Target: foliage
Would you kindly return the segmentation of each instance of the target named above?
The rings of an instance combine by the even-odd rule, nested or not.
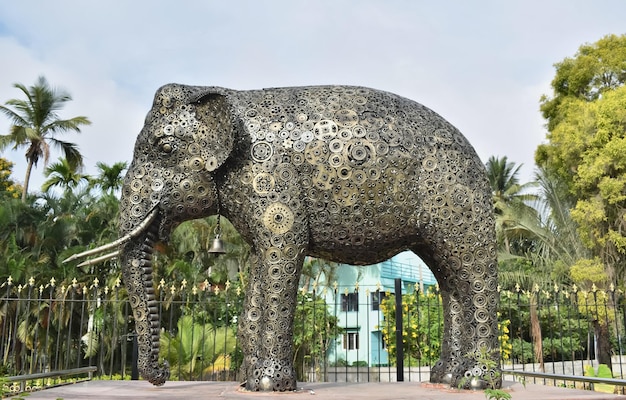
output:
[[[549,277],[551,281],[563,284],[572,284],[568,268],[580,259],[589,257],[589,252],[582,242],[577,230],[578,225],[571,216],[571,211],[576,202],[564,181],[550,169],[539,167],[536,174],[536,180],[540,189],[540,202],[536,205],[539,215],[542,215],[543,233],[533,261],[542,269],[550,272]]]
[[[66,158],[59,158],[58,162],[51,164],[45,168],[44,175],[47,179],[42,186],[42,191],[45,193],[49,192],[53,187],[60,187],[66,191],[70,191],[73,189],[78,187],[81,183],[90,181],[87,175],[80,173],[78,166],[72,165]]]
[[[537,200],[537,195],[528,192],[534,183],[519,184],[518,175],[521,166],[508,161],[507,157],[497,157],[491,156],[486,164],[487,174],[492,190],[496,220],[496,231],[499,250],[507,255],[523,255],[532,250],[533,244],[532,238],[536,235],[537,228],[533,226],[537,220],[537,213],[529,204]]]
[[[123,184],[124,172],[128,167],[128,162],[117,162],[110,166],[102,162],[97,162],[96,165],[99,173],[96,177],[91,179],[91,184],[107,194],[113,194],[119,191]]]
[[[418,285],[415,291],[402,295],[403,314],[406,318],[403,322],[403,340],[404,354],[407,359],[406,366],[415,363],[422,365],[432,365],[438,360],[441,350],[441,344],[443,328],[441,297],[434,288],[430,288],[425,292],[420,292]],[[382,301],[380,307],[384,317],[384,325],[379,327],[387,344],[387,351],[392,362],[396,359],[395,326],[395,295],[389,295]]]
[[[481,346],[476,352],[468,355],[470,357],[474,359],[478,365],[484,366],[487,371],[498,371],[494,374],[485,374],[481,377],[487,385],[484,391],[485,395],[488,400],[492,399],[497,400],[505,399],[506,400],[511,399],[511,395],[507,392],[501,389],[500,390],[502,373],[498,370],[498,361],[495,360],[493,354],[493,350],[490,351],[487,347]],[[465,386],[469,378],[465,377],[459,382],[459,387]]]
[[[553,94],[551,98],[544,96],[541,101],[541,109],[548,122],[548,142],[538,147],[535,158],[538,165],[561,181],[568,193],[571,220],[575,223],[579,241],[587,248],[587,252],[578,251],[565,264],[573,281],[578,284],[608,290],[611,285],[622,285],[626,278],[626,195],[626,56],[626,36],[607,35],[595,43],[581,46],[575,56],[556,64],[556,75],[552,83]],[[610,331],[605,317],[597,316],[592,322],[598,342],[598,357],[600,362],[611,363]],[[598,310],[613,306],[610,304],[600,304]],[[570,237],[574,237],[569,229],[562,232]]]
[[[554,93],[552,97],[544,95],[541,100],[541,110],[544,116],[548,121],[548,128],[551,132],[556,124],[560,123],[563,118],[561,112],[571,98],[583,99],[585,101],[595,101],[606,93],[619,87],[626,83],[626,35],[607,35],[595,43],[582,45],[573,58],[567,57],[562,61],[555,64],[556,74],[551,84]]]
[[[60,148],[64,153],[66,160],[75,168],[82,166],[83,162],[82,156],[75,144],[57,139],[56,135],[70,131],[79,132],[81,125],[87,125],[91,123],[85,116],[80,116],[69,119],[60,119],[57,113],[67,101],[71,101],[71,96],[65,92],[51,87],[42,75],[33,86],[27,87],[22,84],[17,83],[13,86],[21,91],[27,99],[11,99],[6,102],[6,106],[0,106],[0,110],[11,122],[10,132],[6,135],[0,135],[0,150],[4,150],[11,145],[16,149],[22,147],[27,147],[26,153],[27,165],[22,196],[22,202],[26,201],[31,171],[42,157],[45,166],[49,158],[51,145]]]
[[[520,337],[514,337],[511,342],[511,360],[516,363],[520,363],[524,364],[532,362],[534,358],[532,348],[533,350],[533,343],[526,341]]]
[[[513,346],[511,342],[510,331],[510,320],[502,318],[501,314],[498,311],[498,341],[500,345],[500,356],[502,360],[509,360],[511,357],[513,349]]]
[[[531,302],[536,307],[539,326],[542,336],[541,349],[545,361],[571,360],[585,357],[589,328],[585,314],[578,307],[574,293],[551,290],[541,290],[538,285],[531,291],[521,291],[513,292],[505,291],[501,293],[500,311],[502,315],[499,320],[505,318],[510,321],[508,328],[510,336],[514,338],[507,347],[503,346],[503,354],[506,347],[510,348],[512,361],[519,363],[534,362],[539,362],[533,354],[533,342],[531,334]],[[561,332],[569,332],[564,337]]]
[[[160,356],[167,361],[172,369],[178,371],[181,377],[189,381],[192,377],[214,372],[218,369],[225,369],[227,356],[235,351],[236,339],[232,328],[227,326],[216,327],[208,323],[197,321],[190,315],[184,315],[178,320],[176,333],[162,331],[160,340],[161,352]]]
[[[500,400],[504,399],[504,400],[513,398],[511,394],[501,389],[494,389],[490,388],[484,390],[485,395],[488,400]]]
[[[338,317],[331,314],[327,305],[324,297],[315,292],[311,293],[304,288],[298,292],[297,302],[294,320],[294,362],[298,379],[304,380],[304,372],[306,368],[312,368],[318,371],[325,362],[327,352],[331,346],[335,341],[336,335],[342,334],[342,329],[338,325]],[[308,361],[309,365],[305,365]]]
[[[578,232],[582,241],[591,251],[591,256],[600,258],[612,282],[624,282],[625,272],[626,238],[622,233],[626,227],[626,161],[626,86],[626,36],[608,35],[595,43],[581,46],[575,57],[556,64],[557,72],[552,84],[554,96],[542,98],[542,111],[548,122],[547,142],[537,148],[536,161],[539,166],[551,172],[565,184],[574,202],[571,216],[578,226]]]
[[[439,359],[443,329],[443,322],[442,318],[443,310],[440,296],[432,286],[425,293],[418,290],[402,295],[404,320],[403,321],[403,347],[407,365],[431,365]],[[384,326],[380,327],[384,339],[387,344],[387,350],[392,363],[396,358],[395,329],[395,294],[385,298],[381,304],[381,310],[384,316]],[[498,323],[498,337],[501,348],[500,356],[504,360],[508,360],[513,354],[513,348],[510,335],[510,321],[499,314]]]
[[[12,169],[14,165],[13,163],[4,158],[0,157],[0,199],[5,198],[19,198],[23,189],[20,185],[16,184],[11,178]]]

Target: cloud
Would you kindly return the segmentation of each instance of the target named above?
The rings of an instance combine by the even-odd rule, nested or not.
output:
[[[87,173],[95,173],[96,161],[111,163],[130,159],[135,139],[156,89],[167,82],[212,85],[241,89],[310,84],[355,84],[387,90],[417,100],[439,112],[465,133],[485,161],[491,155],[504,155],[525,165],[521,172],[531,178],[534,149],[545,137],[537,105],[541,94],[548,93],[554,63],[574,54],[580,44],[595,41],[607,33],[622,33],[626,4],[619,0],[603,0],[593,4],[579,0],[476,1],[470,2],[309,0],[264,2],[248,0],[217,1],[187,0],[175,2],[110,0],[105,2],[20,0],[0,3],[0,98],[2,102],[21,94],[10,86],[16,81],[30,86],[40,73],[72,94],[74,99],[62,113],[63,117],[86,115],[94,122],[80,134],[63,137],[78,144],[87,159]],[[17,162],[15,176],[21,179],[25,165],[22,152],[3,153]],[[34,174],[32,187],[38,187],[43,180],[41,166]],[[8,131],[8,122],[0,117],[0,132]]]

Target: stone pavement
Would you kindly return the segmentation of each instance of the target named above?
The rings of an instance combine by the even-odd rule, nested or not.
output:
[[[241,400],[275,398],[283,400],[297,399],[302,400],[307,398],[318,400],[367,399],[426,399],[441,400],[445,399],[474,400],[485,400],[485,394],[480,391],[458,391],[443,386],[422,382],[380,383],[302,383],[302,388],[295,392],[271,393],[241,391],[237,382],[183,382],[177,381],[167,382],[163,387],[154,387],[145,381],[88,381],[80,383],[53,388],[31,393],[27,398],[31,400],[87,400],[140,399],[179,399],[188,400],[222,398],[220,399]],[[530,384],[525,387],[518,383],[506,381],[505,388],[512,396],[513,400],[543,399],[548,400],[603,400],[616,399],[625,400],[626,396],[621,396],[596,392]]]

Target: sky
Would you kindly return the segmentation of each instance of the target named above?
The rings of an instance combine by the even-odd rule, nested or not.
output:
[[[135,141],[157,88],[171,82],[242,89],[327,84],[344,84],[365,86],[393,92],[429,106],[462,131],[485,162],[491,156],[504,156],[521,166],[520,181],[531,181],[534,173],[534,151],[547,134],[539,109],[540,96],[552,94],[550,83],[555,73],[554,64],[574,55],[581,44],[594,42],[608,34],[626,34],[626,2],[622,0],[450,0],[446,1],[398,0],[177,0],[116,0],[96,1],[74,0],[0,0],[0,104],[23,95],[13,84],[32,85],[41,74],[54,86],[69,92],[73,98],[59,114],[62,119],[85,115],[93,122],[79,134],[69,133],[58,137],[77,144],[85,159],[85,173],[96,174],[96,162],[110,164],[131,160]],[[22,183],[26,165],[23,149],[5,150],[1,155],[15,163],[13,179]],[[45,180],[41,163],[31,177],[31,189],[38,189]],[[0,115],[0,135],[9,133],[9,120]],[[50,156],[53,163],[62,154],[57,151]]]

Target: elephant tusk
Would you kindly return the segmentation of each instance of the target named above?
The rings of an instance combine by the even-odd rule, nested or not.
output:
[[[85,261],[77,265],[77,267],[87,266],[89,265],[93,265],[106,260],[117,257],[120,253],[119,249],[116,251],[112,252],[96,258]]]
[[[63,259],[63,264],[77,259],[86,257],[95,254],[101,253],[110,249],[118,246],[130,240],[131,238],[130,234],[125,235],[125,236],[105,245],[89,250],[79,253],[73,255],[64,260]]]
[[[112,242],[99,247],[75,254],[62,261],[63,264],[77,259],[86,257],[94,254],[98,254],[116,247],[129,241],[140,234],[142,232],[154,221],[158,214],[158,208],[155,206],[145,219],[136,227],[132,231],[120,238]]]

